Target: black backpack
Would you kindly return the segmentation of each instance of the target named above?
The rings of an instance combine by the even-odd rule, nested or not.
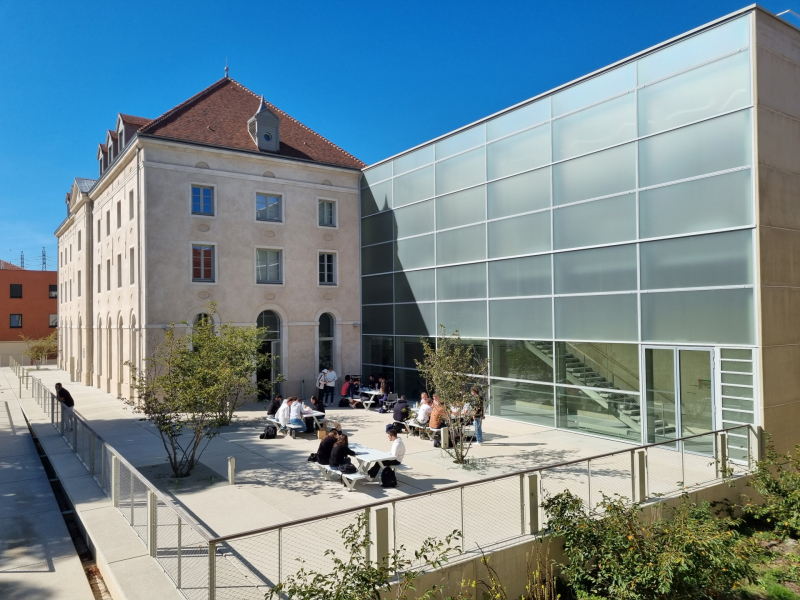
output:
[[[391,467],[385,467],[381,473],[381,487],[386,488],[392,488],[397,487],[397,481],[396,477],[395,472]]]
[[[357,469],[355,465],[350,461],[349,456],[339,467],[340,472],[344,474],[352,474],[357,473]]]
[[[349,401],[345,398],[341,398],[338,404],[338,407],[342,408],[350,406],[349,405]]]
[[[434,435],[433,442],[433,446],[438,448],[441,447],[441,434],[437,431]]]
[[[264,432],[258,437],[261,439],[275,439],[277,436],[277,428],[271,424],[267,424],[264,429]]]

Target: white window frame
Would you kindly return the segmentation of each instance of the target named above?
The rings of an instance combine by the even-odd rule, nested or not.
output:
[[[333,198],[325,197],[317,196],[317,226],[322,229],[338,229],[339,216],[338,205],[338,200]],[[333,217],[334,225],[324,225],[319,222],[319,208],[321,202],[327,202],[332,203],[334,207],[334,212]]]
[[[264,286],[285,286],[286,282],[285,255],[284,247],[258,245],[254,247],[254,282],[257,287]],[[258,282],[258,250],[275,251],[280,252],[280,258],[281,282]]]
[[[202,241],[189,241],[189,259],[188,263],[189,273],[189,280],[191,284],[204,286],[211,285],[218,285],[219,276],[218,263],[218,244],[214,242]],[[196,281],[193,277],[193,247],[196,245],[209,246],[213,247],[213,259],[212,263],[213,275],[213,280],[202,280]]]
[[[285,224],[285,194],[275,191],[255,190],[253,198],[254,198],[254,222],[260,224]],[[280,198],[280,220],[262,220],[258,219],[257,196],[259,195],[272,196],[276,196]]]
[[[338,269],[339,265],[338,256],[338,251],[326,249],[318,249],[317,254],[317,262],[316,266],[317,276],[317,286],[323,288],[338,287]],[[319,278],[319,256],[323,254],[330,254],[334,256],[334,267],[333,271],[334,281],[333,283],[320,283]]]
[[[218,214],[218,193],[217,186],[213,184],[197,182],[189,182],[188,207],[188,212],[189,216],[195,218],[216,219]],[[192,204],[193,202],[193,187],[207,188],[212,190],[212,214],[194,213]]]

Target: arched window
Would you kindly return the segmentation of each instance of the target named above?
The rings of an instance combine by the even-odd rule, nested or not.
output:
[[[257,319],[257,326],[260,328],[267,328],[268,330],[265,334],[263,339],[268,340],[276,340],[280,339],[280,318],[278,314],[271,310],[267,310],[260,313]]]
[[[318,370],[320,371],[324,368],[328,368],[334,365],[334,348],[335,326],[335,319],[330,313],[323,313],[319,319],[319,361]]]
[[[258,327],[267,329],[263,336],[263,341],[261,348],[262,354],[272,354],[272,363],[270,369],[258,369],[256,376],[258,382],[265,381],[274,381],[280,372],[280,354],[281,322],[280,317],[276,312],[269,310],[265,310],[259,314],[256,323]],[[268,399],[268,395],[259,389],[259,400]],[[280,393],[279,384],[273,386],[272,393]]]

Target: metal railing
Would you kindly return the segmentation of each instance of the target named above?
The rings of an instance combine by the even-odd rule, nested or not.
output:
[[[378,501],[363,506],[215,538],[145,478],[74,411],[63,407],[37,378],[25,375],[17,365],[14,369],[30,384],[34,398],[106,493],[184,596],[189,600],[262,599],[266,590],[300,570],[300,560],[321,573],[333,566],[333,560],[324,551],[341,547],[340,531],[365,515],[377,525],[370,528],[371,548],[387,548],[411,558],[427,537],[442,539],[455,530],[462,531],[461,549],[466,558],[479,551],[519,542],[547,527],[541,504],[545,498],[568,489],[592,509],[606,496],[620,496],[638,502],[679,494],[705,484],[749,472],[758,458],[759,438],[755,427],[748,425],[713,431],[443,487],[399,499]]]

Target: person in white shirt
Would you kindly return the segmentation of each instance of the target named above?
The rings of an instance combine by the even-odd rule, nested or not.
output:
[[[285,399],[283,403],[278,410],[274,418],[280,423],[282,430],[285,430],[290,421],[290,410],[292,402],[292,397]]]
[[[327,372],[327,369],[323,369],[318,376],[315,384],[318,391],[317,394],[318,398],[320,398],[324,401],[325,384]]]
[[[400,465],[405,455],[405,446],[402,440],[398,436],[397,431],[393,428],[389,428],[386,433],[392,444],[390,452],[395,458],[388,460],[384,460],[374,465],[368,470],[367,475],[373,480],[378,474],[381,468],[381,464],[385,467]]]
[[[331,406],[333,406],[336,386],[336,382],[338,377],[331,364],[328,369],[325,375],[325,385],[323,399],[323,403],[326,405],[329,400]]]
[[[303,403],[301,399],[297,398],[293,398],[293,402],[290,407],[290,424],[301,427],[300,431],[303,432],[307,431],[306,425],[303,419]]]
[[[431,402],[427,394],[423,392],[421,396],[420,404],[417,413],[416,418],[410,424],[425,427],[429,422],[432,409]]]

